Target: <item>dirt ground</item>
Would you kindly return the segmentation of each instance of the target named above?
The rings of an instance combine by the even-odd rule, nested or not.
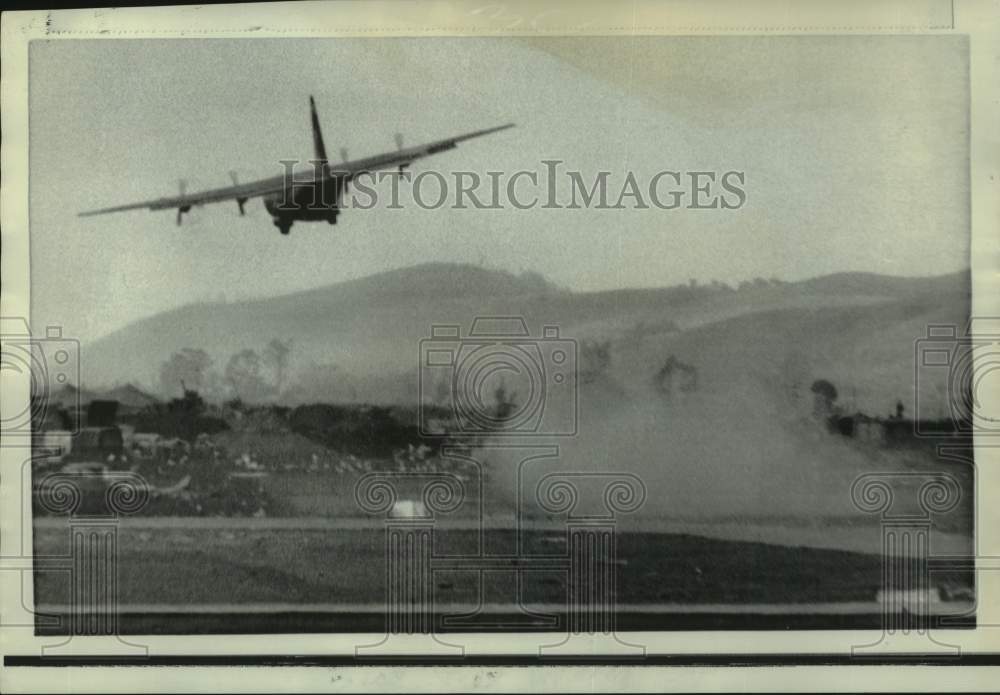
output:
[[[159,524],[122,522],[118,535],[118,598],[121,605],[190,607],[201,605],[321,604],[347,606],[386,604],[387,530],[375,524],[294,523],[298,520],[239,525],[233,520],[191,520],[162,519]],[[690,534],[618,533],[614,555],[597,551],[593,568],[616,575],[615,601],[631,604],[818,604],[836,602],[875,602],[882,585],[882,560],[878,555],[703,538]],[[565,605],[570,587],[590,581],[573,574],[571,558],[583,557],[567,551],[568,533],[533,529],[521,530],[520,545],[513,531],[481,531],[467,526],[435,529],[429,570],[434,600],[439,607],[488,603]],[[64,605],[69,601],[69,580],[66,571],[37,573],[36,603]],[[68,553],[68,531],[49,520],[35,534],[35,555],[58,556]],[[955,571],[933,574],[933,585],[972,588],[972,575]]]

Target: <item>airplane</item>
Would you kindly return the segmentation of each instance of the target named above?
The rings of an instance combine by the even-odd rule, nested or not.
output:
[[[328,161],[314,98],[310,96],[311,123],[315,158],[310,161],[314,166],[312,171],[300,171],[241,184],[231,171],[232,186],[187,194],[181,181],[180,195],[79,213],[80,217],[140,209],[158,210],[177,209],[176,224],[181,226],[183,215],[195,206],[232,200],[236,202],[241,216],[245,215],[245,204],[252,198],[260,198],[281,234],[288,235],[294,221],[324,221],[335,225],[340,211],[340,202],[350,180],[363,173],[398,167],[401,174],[413,161],[454,148],[461,142],[511,128],[513,123],[468,133],[404,149],[401,134],[395,135],[398,150],[348,162],[346,149],[341,149],[342,163],[333,165]]]

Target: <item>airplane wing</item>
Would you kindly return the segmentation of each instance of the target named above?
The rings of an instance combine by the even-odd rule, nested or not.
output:
[[[397,167],[404,168],[416,160],[454,148],[461,142],[514,127],[512,123],[487,129],[471,132],[408,148],[401,147],[396,151],[338,164],[327,164],[323,171],[316,170],[294,172],[292,179],[293,183],[299,185],[315,183],[322,179],[338,177],[349,179],[364,172]],[[161,198],[123,205],[82,212],[78,216],[88,216],[139,209],[159,210],[166,209],[178,209],[178,223],[181,212],[187,212],[192,206],[234,200],[242,207],[249,198],[280,194],[287,188],[288,182],[284,174],[261,180],[193,193]]]
[[[331,168],[340,174],[351,178],[363,172],[389,168],[409,166],[413,161],[455,148],[461,142],[498,132],[514,127],[513,122],[500,126],[471,132],[432,142],[408,148],[401,147],[396,151],[382,154],[337,165],[331,164]]]
[[[288,183],[284,175],[188,194],[159,198],[130,204],[99,209],[79,213],[79,216],[88,216],[132,210],[145,209],[153,210],[170,209],[187,210],[194,206],[199,206],[204,204],[234,200],[242,204],[251,198],[281,193],[286,187]],[[296,172],[292,179],[297,183],[310,183],[318,179],[314,172]]]

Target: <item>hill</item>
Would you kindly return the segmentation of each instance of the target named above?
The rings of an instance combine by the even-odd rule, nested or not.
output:
[[[709,536],[762,539],[789,544],[879,547],[878,518],[855,508],[850,492],[859,475],[878,472],[940,471],[947,464],[915,448],[880,447],[831,434],[813,418],[812,382],[822,378],[835,384],[841,409],[885,416],[901,401],[908,414],[914,413],[915,343],[931,324],[966,324],[970,310],[969,273],[929,278],[901,278],[845,273],[793,283],[754,282],[737,289],[719,285],[576,293],[558,289],[538,277],[438,264],[410,268],[289,296],[237,304],[199,305],[148,318],[84,348],[86,373],[110,379],[155,381],[158,365],[184,347],[205,349],[220,370],[231,353],[278,338],[292,340],[292,377],[281,399],[288,403],[366,401],[414,406],[421,344],[435,324],[460,324],[466,332],[474,316],[522,316],[536,337],[546,324],[558,324],[561,338],[577,340],[580,367],[577,380],[548,390],[542,413],[546,424],[575,422],[573,435],[558,440],[558,456],[522,462],[519,447],[481,447],[474,455],[488,469],[482,501],[491,523],[510,524],[518,513],[543,520],[534,492],[549,473],[590,473],[598,483],[609,472],[626,472],[642,482],[646,504],[626,519],[642,528],[666,528]],[[947,415],[947,369],[920,376],[922,409]],[[971,503],[966,502],[949,516],[937,519],[939,530],[958,531],[962,553],[971,539]],[[969,471],[952,470],[971,489]],[[311,476],[301,484],[312,492],[317,484]],[[555,364],[552,352],[544,352],[546,365]],[[531,396],[519,386],[518,402]]]
[[[459,324],[466,330],[475,316],[523,316],[534,336],[546,325],[557,324],[563,337],[611,342],[611,376],[632,391],[641,390],[668,354],[700,363],[706,383],[734,384],[734,375],[757,374],[772,386],[793,371],[829,375],[866,403],[884,410],[912,384],[913,341],[926,333],[926,322],[966,322],[969,309],[969,273],[927,278],[901,278],[857,273],[837,274],[795,283],[759,282],[735,290],[724,285],[639,289],[580,293],[559,289],[536,274],[518,275],[474,266],[436,263],[410,267],[282,297],[243,302],[192,305],[141,320],[82,348],[87,388],[128,381],[157,385],[159,366],[183,347],[205,350],[221,373],[231,355],[247,348],[259,350],[273,338],[292,341],[285,400],[345,400],[413,402],[421,339],[429,337],[433,324]]]

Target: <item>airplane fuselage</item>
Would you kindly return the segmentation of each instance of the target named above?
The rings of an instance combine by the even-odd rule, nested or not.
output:
[[[283,234],[289,234],[292,223],[297,221],[308,222],[327,222],[335,225],[339,214],[339,205],[344,189],[344,180],[340,177],[330,177],[318,182],[310,182],[295,185],[284,191],[263,198],[265,208],[271,216],[274,224]]]

